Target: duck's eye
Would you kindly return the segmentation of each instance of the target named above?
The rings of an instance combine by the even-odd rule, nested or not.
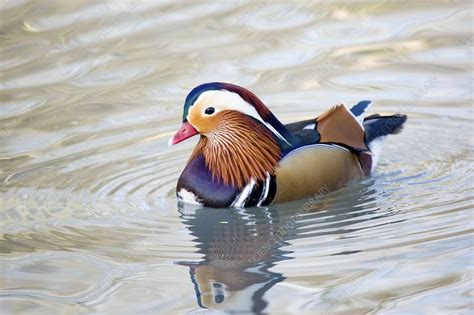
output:
[[[207,115],[211,115],[215,112],[215,108],[213,107],[209,107],[205,109],[205,114]]]

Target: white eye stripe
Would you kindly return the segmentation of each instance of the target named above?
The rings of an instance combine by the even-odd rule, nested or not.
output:
[[[212,106],[215,108],[214,114],[224,110],[236,110],[241,112],[254,118],[262,123],[276,135],[276,136],[290,145],[290,143],[272,126],[268,123],[264,121],[257,111],[254,106],[251,105],[240,97],[237,93],[231,92],[227,90],[212,90],[201,93],[197,99],[194,104],[197,104],[201,102],[205,104],[219,104],[219,106],[208,105],[204,111],[209,107]]]

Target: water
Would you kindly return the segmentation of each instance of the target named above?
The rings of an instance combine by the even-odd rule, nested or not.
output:
[[[1,314],[167,314],[200,312],[201,306],[225,311],[314,314],[467,314],[473,311],[473,224],[472,205],[473,161],[472,60],[473,56],[472,5],[469,1],[401,2],[302,2],[294,3],[258,1],[227,3],[195,2],[183,3],[134,1],[126,2],[3,1],[1,13],[1,178]],[[193,86],[213,80],[233,82],[250,88],[285,122],[311,117],[340,101],[351,105],[365,98],[376,102],[375,112],[404,112],[410,117],[403,132],[388,141],[374,176],[323,197],[264,208],[237,211],[176,206],[175,184],[196,140],[169,149],[165,144],[179,125],[184,97]]]

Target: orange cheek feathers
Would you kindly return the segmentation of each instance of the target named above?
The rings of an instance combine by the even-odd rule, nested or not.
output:
[[[200,108],[201,107],[197,107],[190,111],[190,112],[188,116],[188,120],[201,134],[205,134],[210,132],[217,126],[219,119],[220,118],[216,115],[210,116],[205,116],[201,113]]]

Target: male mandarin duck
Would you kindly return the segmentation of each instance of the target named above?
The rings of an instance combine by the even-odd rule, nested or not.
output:
[[[199,85],[188,94],[184,103],[183,124],[170,141],[171,146],[199,134],[200,139],[178,181],[177,188],[178,201],[213,207],[241,207],[260,206],[305,198],[326,191],[338,189],[353,181],[369,175],[376,165],[385,136],[399,132],[408,117],[398,114],[387,116],[376,114],[363,118],[371,102],[363,100],[349,110],[344,104],[336,105],[315,118],[283,125],[256,95],[244,88],[230,83],[213,82]]]

